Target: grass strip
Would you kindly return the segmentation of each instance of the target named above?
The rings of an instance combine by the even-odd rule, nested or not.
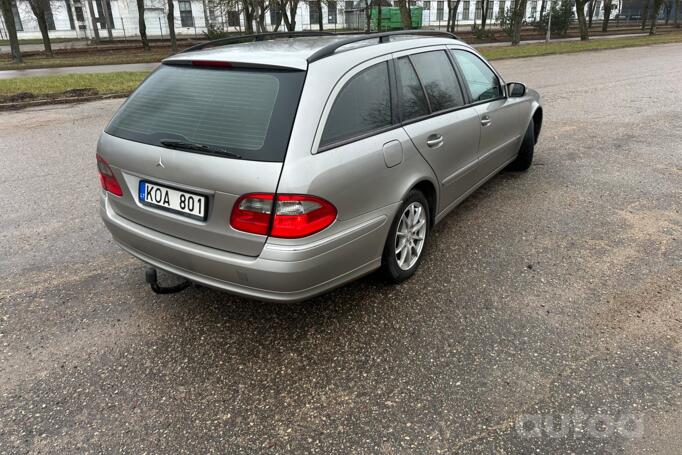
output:
[[[652,36],[595,39],[587,41],[569,41],[544,43],[522,44],[518,46],[495,46],[481,47],[477,50],[489,60],[540,56],[545,55],[570,53],[599,50],[643,46],[657,44],[682,43],[682,33],[676,32]]]

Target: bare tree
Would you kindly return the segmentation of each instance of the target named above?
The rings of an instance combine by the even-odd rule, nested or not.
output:
[[[597,2],[593,0],[589,0],[588,7],[588,28],[591,29],[596,8]]]
[[[320,31],[324,31],[322,12],[322,1],[320,0],[316,0],[316,7],[318,11],[317,20],[318,18],[318,27]]]
[[[408,30],[412,29],[411,12],[407,0],[398,0],[399,10],[400,10],[401,20],[403,27],[403,29]]]
[[[607,32],[613,5],[611,0],[604,0],[604,16],[602,24],[602,32]]]
[[[457,13],[461,0],[455,0],[454,2],[450,1],[448,3],[448,20],[446,30],[452,33],[455,33],[456,21]]]
[[[540,11],[539,16],[541,23],[545,12],[546,6],[546,0],[542,0],[541,3]]]
[[[580,40],[585,41],[589,39],[589,35],[586,17],[585,16],[585,0],[576,0],[576,12],[578,20],[580,33]]]
[[[680,5],[680,0],[676,0],[675,3],[675,10],[674,21],[674,25],[676,28],[680,28],[679,16],[679,12],[681,4]]]
[[[173,0],[168,0],[167,3],[168,7],[167,16],[168,25],[169,29],[169,33],[171,44],[171,48],[173,52],[177,52],[178,48],[177,47],[177,43],[175,31],[175,26],[174,7]]]
[[[296,27],[296,17],[299,1],[300,0],[282,0],[282,18],[288,31],[295,31]]]
[[[46,8],[49,7],[49,0],[28,0],[29,5],[37,21],[39,29],[41,33],[44,47],[46,53],[49,57],[53,56],[49,34],[46,12]]]
[[[256,25],[256,33],[263,33],[267,31],[265,23],[265,18],[266,14],[271,6],[266,0],[254,0],[254,14]]]
[[[643,3],[643,8],[641,18],[641,30],[645,30],[647,22],[649,14],[649,6],[650,0],[644,0]]]
[[[16,25],[14,19],[12,8],[11,0],[0,0],[0,6],[2,10],[2,14],[7,32],[9,37],[12,59],[14,63],[22,63],[23,59],[22,60],[21,52],[17,35]]]
[[[518,0],[513,3],[512,28],[512,46],[519,45],[520,41],[521,28],[525,15],[527,0]]]
[[[368,33],[372,32],[371,31],[371,1],[369,0],[365,0],[365,12],[366,26],[365,31]]]
[[[149,52],[150,47],[146,31],[145,15],[145,11],[144,0],[136,0],[138,13],[138,23],[140,36],[144,50]]]
[[[660,12],[660,10],[663,4],[663,0],[654,0],[653,3],[653,7],[649,35],[655,35],[656,33],[657,18]]]
[[[91,18],[93,31],[93,40],[96,44],[100,42],[99,29],[92,0],[87,0],[89,12]]]
[[[278,31],[279,27],[281,26],[282,20],[282,16],[283,2],[280,0],[271,0],[269,4],[271,11],[275,12],[275,22],[271,24],[274,32]]]
[[[488,13],[491,6],[490,4],[491,2],[487,0],[481,0],[481,25],[480,29],[485,30],[487,19]]]

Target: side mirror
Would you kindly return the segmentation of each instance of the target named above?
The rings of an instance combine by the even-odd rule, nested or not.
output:
[[[526,87],[523,83],[515,82],[511,82],[507,84],[507,91],[508,97],[512,98],[519,97],[523,97],[526,93]]]

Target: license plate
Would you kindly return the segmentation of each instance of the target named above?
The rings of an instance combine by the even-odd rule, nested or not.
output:
[[[193,193],[178,190],[146,181],[140,181],[139,186],[139,202],[148,206],[200,220],[205,220],[206,216],[207,197]]]

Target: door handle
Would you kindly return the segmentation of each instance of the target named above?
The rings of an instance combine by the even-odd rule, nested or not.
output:
[[[432,148],[436,148],[443,144],[443,138],[441,135],[437,134],[431,134],[427,139],[426,143],[428,147]]]
[[[481,124],[483,127],[488,126],[490,125],[492,121],[488,115],[486,115],[481,118]]]

